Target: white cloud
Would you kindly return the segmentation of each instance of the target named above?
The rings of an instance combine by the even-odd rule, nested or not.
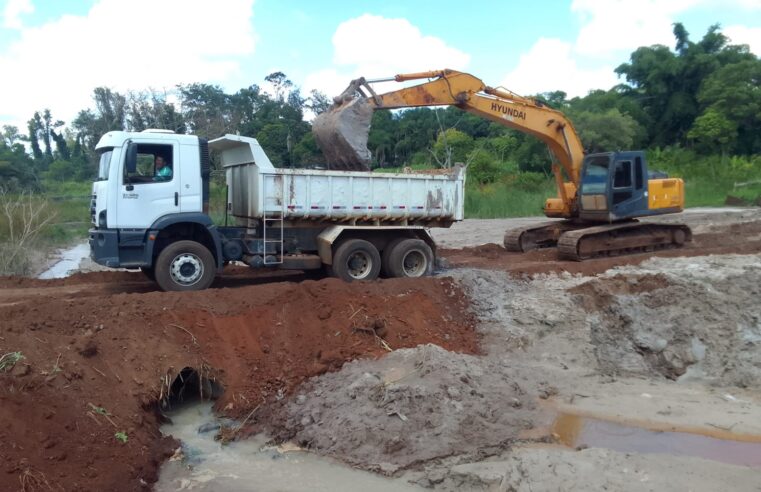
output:
[[[226,0],[223,7],[211,8],[202,0],[132,0],[127,9],[121,0],[99,0],[85,16],[66,15],[46,24],[22,29],[18,40],[12,43],[4,53],[0,53],[0,73],[6,74],[0,94],[0,118],[14,124],[26,121],[35,110],[50,107],[54,117],[70,121],[78,110],[92,105],[91,96],[94,87],[107,86],[120,90],[171,87],[178,83],[201,81],[222,82],[239,73],[242,58],[253,53],[256,40],[252,25],[254,0]]]
[[[613,69],[637,47],[661,44],[674,48],[675,43],[673,32],[673,24],[677,15],[697,7],[722,8],[732,7],[749,10],[761,10],[760,0],[573,0],[570,9],[577,16],[580,25],[577,37],[569,42],[557,39],[539,38],[529,50],[521,56],[517,67],[504,77],[503,86],[520,94],[532,94],[553,90],[563,90],[571,96],[582,96],[592,89],[608,89],[619,82]],[[738,43],[748,43],[757,54],[761,49],[761,28],[738,26],[723,28],[722,32]]]
[[[503,86],[519,94],[527,95],[558,90],[563,90],[571,97],[585,95],[590,89],[597,88],[607,89],[617,83],[617,78],[611,66],[604,65],[591,69],[580,68],[575,60],[571,44],[558,39],[550,38],[540,38],[527,53],[521,55],[517,66],[504,78]]]
[[[405,19],[401,18],[393,19],[367,14],[341,23],[336,30],[332,39],[334,49],[333,66],[307,75],[303,85],[306,91],[317,89],[331,96],[336,95],[346,88],[351,79],[361,76],[372,78],[391,76],[399,73],[414,72],[446,68],[463,69],[470,63],[470,55],[449,45],[440,38],[423,34],[418,28]],[[389,90],[394,86],[386,84],[377,86],[380,91]]]
[[[627,54],[638,47],[662,44],[670,47],[674,47],[673,24],[677,19],[677,15],[698,7],[716,9],[737,8],[745,10],[761,10],[761,2],[757,0],[573,0],[571,9],[578,17],[582,24],[574,46],[575,52],[582,55],[599,56]]]
[[[673,44],[672,23],[672,16],[698,4],[701,0],[574,0],[570,9],[579,16],[583,23],[574,47],[576,52],[584,55],[599,56],[621,51],[628,52],[640,46],[648,46],[654,44],[664,44],[669,46]]]
[[[751,51],[758,56],[761,55],[761,27],[749,27],[741,25],[733,25],[722,28],[722,33],[728,37],[732,44],[745,44],[749,45]]]
[[[21,18],[22,14],[32,14],[34,10],[31,0],[7,0],[3,13],[3,27],[10,29],[21,29],[23,25]]]

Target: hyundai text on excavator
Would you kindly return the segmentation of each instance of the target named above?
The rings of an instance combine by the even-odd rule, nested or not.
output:
[[[598,256],[620,254],[681,246],[692,238],[691,230],[684,224],[640,222],[637,218],[682,212],[684,205],[684,184],[681,179],[668,177],[663,173],[649,173],[644,151],[619,151],[585,155],[581,141],[572,124],[562,113],[535,99],[520,96],[504,89],[487,86],[474,75],[447,69],[444,70],[397,75],[389,78],[371,80],[355,79],[342,94],[336,97],[330,109],[317,117],[313,124],[313,132],[331,167],[339,169],[368,168],[371,156],[367,143],[373,110],[434,106],[453,106],[538,138],[548,146],[553,160],[552,167],[558,195],[545,201],[544,215],[557,220],[506,231],[503,244],[507,250],[523,252],[537,248],[557,246],[561,258],[580,260]],[[420,84],[381,94],[375,93],[371,84],[390,81],[403,82],[412,80],[427,80]]]

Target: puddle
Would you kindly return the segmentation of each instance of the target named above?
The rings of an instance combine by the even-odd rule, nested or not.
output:
[[[223,446],[214,440],[215,430],[203,433],[198,432],[199,427],[206,425],[212,428],[217,421],[211,410],[212,403],[195,403],[168,414],[173,422],[161,427],[162,433],[171,435],[182,442],[184,459],[165,463],[161,469],[159,479],[153,489],[158,492],[165,492],[186,490],[223,492],[230,491],[284,492],[291,491],[357,491],[368,492],[420,490],[401,480],[396,480],[353,469],[336,461],[303,451],[292,445],[286,445],[279,448],[265,446],[267,438],[262,435]]]
[[[40,279],[46,279],[63,278],[68,276],[79,268],[81,261],[89,255],[90,249],[88,243],[83,243],[74,246],[68,249],[62,250],[58,252],[59,260],[49,268],[43,272],[37,277]]]
[[[552,433],[560,443],[573,447],[593,447],[611,449],[619,452],[658,453],[680,456],[692,456],[742,466],[761,467],[761,442],[752,442],[751,436],[736,435],[735,439],[730,438],[730,432],[715,432],[729,438],[719,438],[695,433],[666,431],[656,431],[609,421],[568,414],[561,414],[552,425]]]

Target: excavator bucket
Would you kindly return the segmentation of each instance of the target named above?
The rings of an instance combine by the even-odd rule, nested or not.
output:
[[[318,145],[321,149],[326,158],[329,170],[370,171],[371,153],[367,146],[368,138],[373,111],[373,107],[365,97],[356,97],[348,99],[339,100],[326,111],[316,117],[312,125],[312,130]]]

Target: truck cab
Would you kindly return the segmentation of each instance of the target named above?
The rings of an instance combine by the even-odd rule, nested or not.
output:
[[[178,238],[197,241],[206,246],[214,258],[214,268],[222,268],[222,259],[218,253],[219,240],[212,222],[207,214],[209,161],[208,146],[204,140],[194,136],[176,134],[165,130],[148,130],[139,133],[127,132],[109,132],[102,137],[96,146],[99,161],[97,178],[93,185],[90,213],[93,227],[90,232],[91,256],[97,263],[114,268],[140,268],[150,277],[155,275],[153,268],[156,249]],[[177,268],[190,273],[188,278],[203,277],[203,272],[196,272],[193,267],[200,264],[189,259]],[[162,161],[170,171],[162,174],[156,165]]]

